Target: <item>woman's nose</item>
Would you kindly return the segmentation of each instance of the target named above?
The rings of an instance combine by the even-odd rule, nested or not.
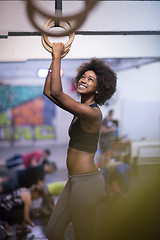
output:
[[[86,78],[82,78],[81,81],[81,82],[85,82],[84,83],[88,80]]]

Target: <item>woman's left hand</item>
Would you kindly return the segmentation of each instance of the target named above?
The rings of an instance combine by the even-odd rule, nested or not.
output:
[[[70,48],[70,47],[65,48],[65,45],[63,43],[59,42],[60,43],[52,43],[52,53],[54,57],[59,56],[63,57],[62,58],[69,52]]]

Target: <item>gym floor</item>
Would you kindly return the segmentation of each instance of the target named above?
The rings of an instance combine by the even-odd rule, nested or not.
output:
[[[160,165],[156,164],[157,165],[151,165],[139,166],[132,170],[130,191],[131,195],[122,197],[118,195],[110,198],[105,198],[102,204],[100,212],[99,225],[100,236],[98,240],[105,240],[107,239],[114,240],[118,238],[118,240],[125,239],[138,239],[137,235],[141,234],[141,240],[146,239],[153,239],[153,233],[156,234],[156,231],[159,231],[158,223],[158,219],[160,215],[160,210],[158,206],[160,199],[160,192],[158,191],[160,176],[159,174],[160,170]],[[54,146],[48,147],[51,151],[51,157],[54,162],[56,162],[58,169],[55,173],[46,176],[45,180],[46,184],[53,182],[60,181],[67,181],[67,170],[65,166],[65,162],[67,146]],[[48,218],[39,219],[37,216],[32,219],[35,224],[35,228],[31,228],[31,232],[27,234],[22,234],[16,235],[16,226],[13,226],[14,236],[7,238],[10,240],[20,240],[39,239],[47,240],[45,233],[45,228],[48,221]],[[33,146],[31,147],[20,147],[4,148],[0,147],[1,156],[0,157],[0,161],[5,159],[15,154],[29,151],[38,148]],[[65,234],[67,240],[75,240],[72,224],[70,224],[67,229]],[[151,225],[149,228],[144,228],[142,224],[144,220]],[[119,221],[120,218],[123,218],[123,221]],[[150,228],[150,233],[146,230]],[[57,197],[53,200],[57,201]],[[125,212],[127,212],[127,216],[126,218]],[[128,231],[124,231],[127,227]],[[128,205],[128,198],[130,203]],[[133,229],[133,223],[134,225],[134,232]],[[45,149],[44,145],[42,149]],[[116,227],[117,231],[114,231]],[[151,217],[154,215],[154,218]]]

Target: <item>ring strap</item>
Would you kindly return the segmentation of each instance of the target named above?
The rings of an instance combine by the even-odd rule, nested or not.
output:
[[[55,0],[55,13],[61,15],[62,15],[62,0]],[[55,21],[55,27],[59,27],[59,21]]]

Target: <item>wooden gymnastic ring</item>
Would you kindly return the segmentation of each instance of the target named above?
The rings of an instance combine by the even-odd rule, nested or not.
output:
[[[82,17],[82,19],[76,19],[76,24],[74,27],[72,24],[72,28],[68,29],[67,31],[59,32],[54,32],[54,33],[46,30],[43,28],[39,27],[37,23],[34,20],[32,12],[36,10],[35,9],[32,9],[28,10],[29,15],[30,19],[30,20],[35,27],[43,34],[46,34],[47,36],[58,37],[62,37],[67,36],[72,33],[76,31],[76,29],[78,29],[82,24],[85,20],[86,16]],[[30,7],[29,4],[28,7]],[[55,21],[54,18],[53,21]]]
[[[43,34],[41,37],[41,41],[43,46],[48,52],[52,53],[52,49],[45,43],[44,39],[43,35],[44,36]]]
[[[33,0],[28,0],[27,9],[29,17],[33,25],[41,32],[46,35],[51,36],[57,37],[66,36],[74,32],[82,25],[85,20],[87,16],[87,14],[91,9],[96,4],[98,0],[92,0],[92,4],[91,1],[85,0],[86,6],[86,8],[82,11],[80,13],[74,14],[70,16],[51,15],[44,12],[41,9],[37,8],[33,2]],[[34,19],[35,10],[36,11],[40,14],[48,18],[54,19],[52,20],[58,22],[63,21],[76,20],[76,25],[72,28],[67,31],[59,33],[51,33],[38,26]]]
[[[43,34],[42,35],[41,40],[44,47],[48,52],[52,53],[52,44],[49,40],[47,35]],[[75,35],[75,33],[73,33],[69,35],[69,40],[68,40],[66,44],[65,42],[65,48],[69,47],[69,45],[70,47],[74,39]],[[45,23],[45,27],[49,27],[50,30],[52,28],[55,27],[55,23],[50,23],[53,22],[52,19],[50,19]],[[66,30],[69,28],[65,25],[60,23],[59,26],[60,27],[65,29]],[[71,26],[72,24],[72,23],[67,21],[68,25]]]
[[[43,36],[41,38],[42,43],[44,47],[48,52],[52,53],[52,49],[45,43]],[[61,58],[65,57],[66,55],[67,54],[63,55],[62,54]]]
[[[44,26],[44,28],[48,28],[50,29],[54,27],[55,27],[55,23],[56,22],[52,23],[53,21],[54,20],[50,19],[48,20],[47,20]],[[74,39],[75,35],[75,33],[71,33],[70,35],[69,33],[69,40],[68,40],[66,44],[65,42],[65,47],[67,47],[71,45]],[[43,34],[42,37],[44,40],[42,43],[44,43],[48,45],[51,49],[52,51],[52,45],[48,38],[49,37],[45,34]],[[61,23],[59,23],[59,27],[64,28],[62,29],[68,30],[68,27],[65,25]],[[66,21],[70,28],[72,27],[72,22],[70,21]]]
[[[48,14],[44,12],[33,3],[35,1],[31,0],[28,0],[27,2],[30,6],[33,11],[33,9],[36,10],[40,14],[46,17],[54,20],[55,21],[65,21],[69,20],[67,21],[76,20],[74,19],[79,18],[83,15],[86,15],[94,6],[99,0],[85,0],[86,8],[80,12],[76,14],[70,15],[54,15]]]

